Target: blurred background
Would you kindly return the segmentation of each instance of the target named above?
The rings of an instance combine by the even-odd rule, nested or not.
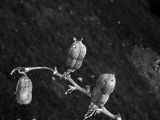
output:
[[[123,120],[156,120],[160,119],[160,77],[159,64],[160,44],[160,4],[159,0],[1,0],[0,3],[0,86],[0,120],[29,120],[33,119],[42,120],[82,120],[84,115],[87,111],[90,100],[87,96],[77,91],[75,91],[67,96],[64,94],[69,83],[56,77],[52,80],[52,72],[45,70],[38,70],[27,73],[29,77],[33,82],[33,98],[31,104],[24,106],[18,104],[14,93],[16,89],[16,85],[20,76],[17,72],[10,76],[11,70],[18,66],[47,66],[53,68],[57,66],[59,72],[64,73],[66,65],[67,51],[73,40],[73,36],[78,39],[83,38],[83,42],[87,48],[87,53],[82,66],[79,70],[72,74],[72,78],[83,87],[90,85],[92,90],[99,75],[106,73],[112,73],[116,74],[117,83],[115,89],[105,107],[114,114],[121,113]],[[100,114],[88,119],[90,120],[110,120],[110,117]],[[78,80],[80,78],[84,79]]]

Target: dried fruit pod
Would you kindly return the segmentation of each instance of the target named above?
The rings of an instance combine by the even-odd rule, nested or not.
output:
[[[107,74],[101,74],[103,75],[99,76],[98,80],[97,78],[96,86],[100,86],[102,91],[102,94],[108,94],[112,93],[115,87],[116,83],[116,79],[114,74],[109,74],[105,73]]]
[[[86,48],[84,44],[83,45],[82,41],[79,41],[75,40],[74,43],[73,42],[69,49],[67,61],[67,67],[70,69],[75,69],[76,70],[80,68],[82,64],[84,58],[86,54]]]
[[[108,101],[109,97],[109,96],[113,91],[115,87],[116,81],[114,74],[102,74],[97,80],[96,85],[92,92],[91,93],[91,101],[96,104],[96,105],[100,107],[104,106],[107,101]]]
[[[74,41],[71,45],[69,49],[69,54],[67,55],[73,59],[83,60],[86,54],[86,48],[84,44],[83,45],[82,41],[76,41],[78,40]]]
[[[19,80],[17,84],[16,91],[16,99],[18,103],[22,105],[23,103],[25,105],[30,103],[32,99],[32,83],[30,79],[25,75],[23,75]]]

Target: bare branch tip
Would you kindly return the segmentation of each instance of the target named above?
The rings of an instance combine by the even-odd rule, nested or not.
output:
[[[76,91],[76,87],[74,86],[69,85],[68,84],[69,88],[65,93],[67,95],[68,93],[72,93],[75,89]]]
[[[10,74],[12,75],[15,71],[17,69],[13,69]]]

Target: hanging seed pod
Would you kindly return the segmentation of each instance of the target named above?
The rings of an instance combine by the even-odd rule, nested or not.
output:
[[[96,86],[100,86],[102,91],[102,94],[108,94],[112,93],[115,87],[116,81],[115,75],[113,74],[103,74],[97,79]]]
[[[97,80],[96,85],[92,92],[91,93],[91,101],[96,104],[96,105],[100,107],[104,106],[107,101],[108,101],[109,97],[109,96],[113,91],[115,87],[116,81],[114,74],[104,74],[100,76]]]
[[[19,80],[16,87],[16,99],[19,104],[22,105],[24,104],[25,105],[30,103],[32,99],[32,83],[30,79],[25,75],[23,75]]]
[[[67,61],[67,66],[69,69],[73,69],[78,70],[82,65],[83,60],[86,54],[86,48],[84,44],[83,45],[82,41],[79,41],[75,40],[74,43],[73,42],[69,49]]]
[[[110,95],[113,91],[115,87],[116,82],[115,75],[113,74],[102,74],[97,80],[95,88],[92,90],[91,95],[91,104],[87,113],[86,114],[84,119],[85,119],[92,116],[95,112],[96,113],[98,112],[95,110],[100,109],[106,104],[106,103],[108,100]],[[113,114],[112,116],[114,117]]]

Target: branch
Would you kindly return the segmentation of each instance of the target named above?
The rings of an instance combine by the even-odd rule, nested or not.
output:
[[[74,81],[70,76],[71,75],[67,76],[63,76],[65,75],[59,73],[56,68],[56,66],[53,74],[61,78],[65,78],[64,79],[69,81],[73,86],[74,84],[75,90],[78,90],[83,93],[90,97],[91,97],[91,95],[90,91],[88,91],[84,88],[81,87],[75,82]]]
[[[30,71],[35,70],[41,69],[45,69],[49,70],[53,72],[53,75],[55,75],[61,78],[65,78],[63,79],[67,80],[72,84],[73,84],[76,89],[77,90],[78,90],[83,93],[90,97],[91,97],[91,95],[90,91],[85,90],[87,89],[82,88],[76,83],[74,81],[70,76],[71,75],[65,76],[62,74],[61,74],[58,72],[56,67],[54,68],[56,69],[54,69],[47,67],[17,67],[13,69],[10,74],[12,75],[15,71],[18,71],[19,74],[25,74]]]
[[[55,67],[54,74],[54,75],[59,76],[57,77],[64,78],[66,80],[67,80],[73,85],[75,86],[71,86],[69,85],[70,88],[67,90],[66,94],[69,93],[70,93],[74,90],[78,90],[83,93],[87,95],[89,97],[91,97],[91,95],[90,91],[85,90],[87,89],[82,88],[75,82],[74,81],[70,76],[63,76],[62,74],[58,73],[57,69]],[[110,112],[103,106],[101,109],[97,109],[98,112],[101,112],[108,116],[112,118],[112,119],[121,120],[121,116],[119,115],[115,115]]]
[[[54,69],[47,67],[16,67],[16,68],[12,70],[11,75],[12,75],[17,69],[18,73],[22,74],[26,74],[28,72],[32,70],[42,69],[46,69],[51,71],[53,74],[54,75],[55,75],[61,78],[65,78],[64,79],[69,81],[73,86],[69,85],[69,89],[67,90],[65,94],[70,93],[74,90],[77,90],[85,94],[89,97],[91,97],[91,92],[88,90],[79,86],[70,76],[71,75],[67,75],[67,76],[58,72],[56,67],[54,68],[56,69]],[[112,119],[121,120],[121,119],[120,115],[114,115],[110,112],[103,106],[101,109],[97,109],[97,112],[101,112],[108,116],[112,118]]]

